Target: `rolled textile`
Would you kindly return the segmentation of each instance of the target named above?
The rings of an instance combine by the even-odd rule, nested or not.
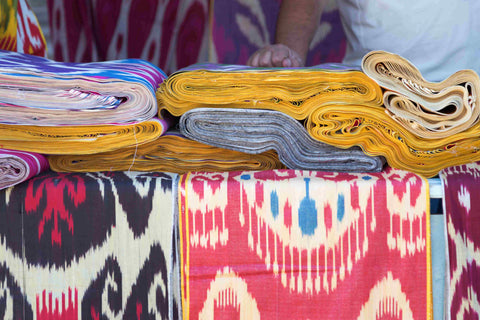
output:
[[[179,229],[180,237],[182,305],[185,319],[393,319],[432,319],[430,237],[427,181],[412,173],[389,168],[380,173],[331,173],[315,171],[274,170],[257,172],[193,173],[181,176],[179,183]]]
[[[166,108],[172,115],[179,116],[191,109],[202,107],[247,108],[276,110],[287,114],[296,119],[304,119],[309,117],[313,111],[326,105],[356,105],[361,106],[365,105],[380,106],[382,102],[382,95],[380,87],[362,72],[340,64],[325,64],[309,68],[251,68],[246,66],[209,64],[196,64],[176,72],[160,85],[157,94],[160,109]]]
[[[365,72],[385,87],[384,100],[386,107],[374,106],[365,106],[360,110],[349,106],[333,105],[318,108],[307,121],[306,126],[310,134],[318,140],[341,147],[347,147],[358,145],[368,154],[385,156],[390,166],[414,172],[427,177],[435,176],[441,169],[480,160],[480,139],[480,126],[478,119],[477,97],[479,90],[478,77],[473,71],[467,70],[459,71],[441,83],[433,84],[425,81],[415,67],[402,57],[383,52],[373,52],[366,55],[363,61],[363,67]]]
[[[3,84],[0,88],[0,123],[6,124],[47,126],[68,125],[124,124],[148,120],[157,114],[157,104],[155,96],[155,92],[158,86],[166,77],[162,70],[150,63],[139,59],[130,59],[90,63],[64,63],[26,54],[0,50],[0,80]]]
[[[151,142],[114,151],[88,155],[53,155],[48,157],[49,162],[52,170],[62,172],[120,171],[160,171],[178,173],[184,173],[190,171],[227,171],[250,170],[262,170],[284,168],[276,153],[272,150],[253,155],[208,145],[187,138],[173,130]]]
[[[404,127],[416,135],[426,139],[434,139],[447,137],[467,129],[477,122],[480,112],[477,101],[480,93],[480,80],[476,72],[472,70],[460,70],[443,81],[438,83],[425,80],[419,70],[409,61],[398,55],[383,51],[372,51],[363,57],[363,71],[378,83],[384,90],[384,104],[390,116]]]
[[[255,109],[211,108],[196,108],[186,112],[180,117],[179,126],[181,133],[191,139],[214,146],[255,154],[269,150],[275,150],[281,162],[291,169],[358,172],[376,172],[381,171],[386,161],[383,157],[373,157],[366,155],[358,146],[347,149],[340,149],[313,139],[299,121],[279,111]]]
[[[48,169],[49,167],[48,161],[46,157],[40,154],[36,153],[18,151],[14,150],[0,149],[0,189],[10,187],[33,177]]]
[[[89,154],[114,150],[131,146],[134,146],[154,140],[161,136],[168,128],[170,124],[168,119],[160,119],[154,118],[150,120],[137,123],[118,125],[76,126],[25,126],[0,124],[0,147],[5,148],[47,154]]]
[[[447,261],[446,265],[445,298],[445,319],[474,319],[480,317],[480,288],[479,284],[480,274],[480,202],[478,196],[480,192],[480,162],[444,168],[440,173],[444,194],[444,209],[446,248]]]

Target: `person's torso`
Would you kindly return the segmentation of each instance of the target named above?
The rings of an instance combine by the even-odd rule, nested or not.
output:
[[[422,73],[428,81],[440,81],[457,71],[463,69],[472,69],[480,73],[480,18],[476,17],[480,10],[480,1],[472,0],[337,0],[348,43],[346,55],[344,59],[345,63],[359,65],[363,56],[368,52],[374,50],[382,50],[398,54],[412,62]]]

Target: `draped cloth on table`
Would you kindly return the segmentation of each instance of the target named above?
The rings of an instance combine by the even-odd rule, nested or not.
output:
[[[5,51],[0,51],[0,80],[8,85],[0,86],[0,123],[6,124],[47,126],[68,125],[123,124],[148,120],[157,115],[157,104],[155,96],[156,89],[166,76],[162,70],[144,60],[132,59],[79,64],[58,62],[44,58],[20,53]]]
[[[47,158],[40,154],[18,151],[14,150],[0,149],[0,189],[6,188],[27,180],[34,176],[39,174],[49,168]]]
[[[185,319],[210,319],[220,317],[246,319],[277,319],[285,317],[300,319],[312,319],[321,314],[323,319],[371,319],[381,317],[404,319],[431,319],[432,315],[428,191],[428,182],[415,174],[393,169],[388,169],[381,173],[362,174],[283,170],[254,172],[206,173],[192,173],[181,177],[179,184],[179,218],[182,283],[182,304]]]
[[[89,154],[110,151],[122,148],[139,145],[156,139],[166,132],[170,124],[169,119],[160,119],[154,118],[150,120],[137,123],[118,125],[74,126],[27,126],[0,124],[0,145],[6,148],[46,154]]]
[[[136,319],[138,315],[152,319],[181,319],[178,259],[176,255],[174,210],[176,201],[176,175],[163,173],[113,173],[63,174],[48,172],[32,178],[27,182],[0,192],[0,277],[0,287],[3,293],[0,305],[0,314],[6,319],[111,319],[117,317],[127,319]]]
[[[113,151],[87,155],[53,155],[48,158],[52,170],[62,172],[118,171],[132,170],[137,171],[162,171],[180,173],[191,171],[221,171],[244,170],[262,170],[284,168],[276,153],[270,150],[259,154],[253,155],[208,145],[189,139],[174,131],[169,131],[164,135],[150,142],[141,145],[124,148]]]
[[[480,166],[477,162],[464,165],[451,167],[441,171],[440,176],[443,181],[444,191],[444,212],[446,229],[447,249],[447,256],[445,301],[446,319],[477,319],[480,314],[480,303],[478,298],[480,294],[480,217],[480,203],[478,199],[480,180]]]
[[[354,147],[347,150],[334,147],[313,139],[300,122],[285,114],[277,111],[256,109],[210,108],[197,108],[188,111],[181,116],[179,126],[182,133],[191,139],[214,146],[255,154],[269,150],[274,150],[278,153],[280,161],[288,168],[293,169],[333,171],[362,172],[381,171],[385,162],[382,157],[369,157],[361,149]]]

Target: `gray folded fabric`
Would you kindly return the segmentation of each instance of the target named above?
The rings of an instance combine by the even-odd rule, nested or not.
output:
[[[377,156],[368,156],[358,147],[347,149],[341,149],[313,139],[301,123],[293,118],[281,112],[269,110],[251,109],[216,108],[197,108],[185,112],[181,117],[179,123],[180,131],[188,138],[210,145],[252,154],[256,154],[268,150],[273,149],[278,153],[280,161],[290,169],[354,172],[376,172],[381,171],[385,163],[385,158]]]

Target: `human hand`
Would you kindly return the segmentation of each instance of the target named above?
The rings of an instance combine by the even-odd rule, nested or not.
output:
[[[273,45],[268,45],[258,50],[251,56],[246,64],[254,67],[303,67],[304,63],[297,52],[282,44],[275,44]]]

